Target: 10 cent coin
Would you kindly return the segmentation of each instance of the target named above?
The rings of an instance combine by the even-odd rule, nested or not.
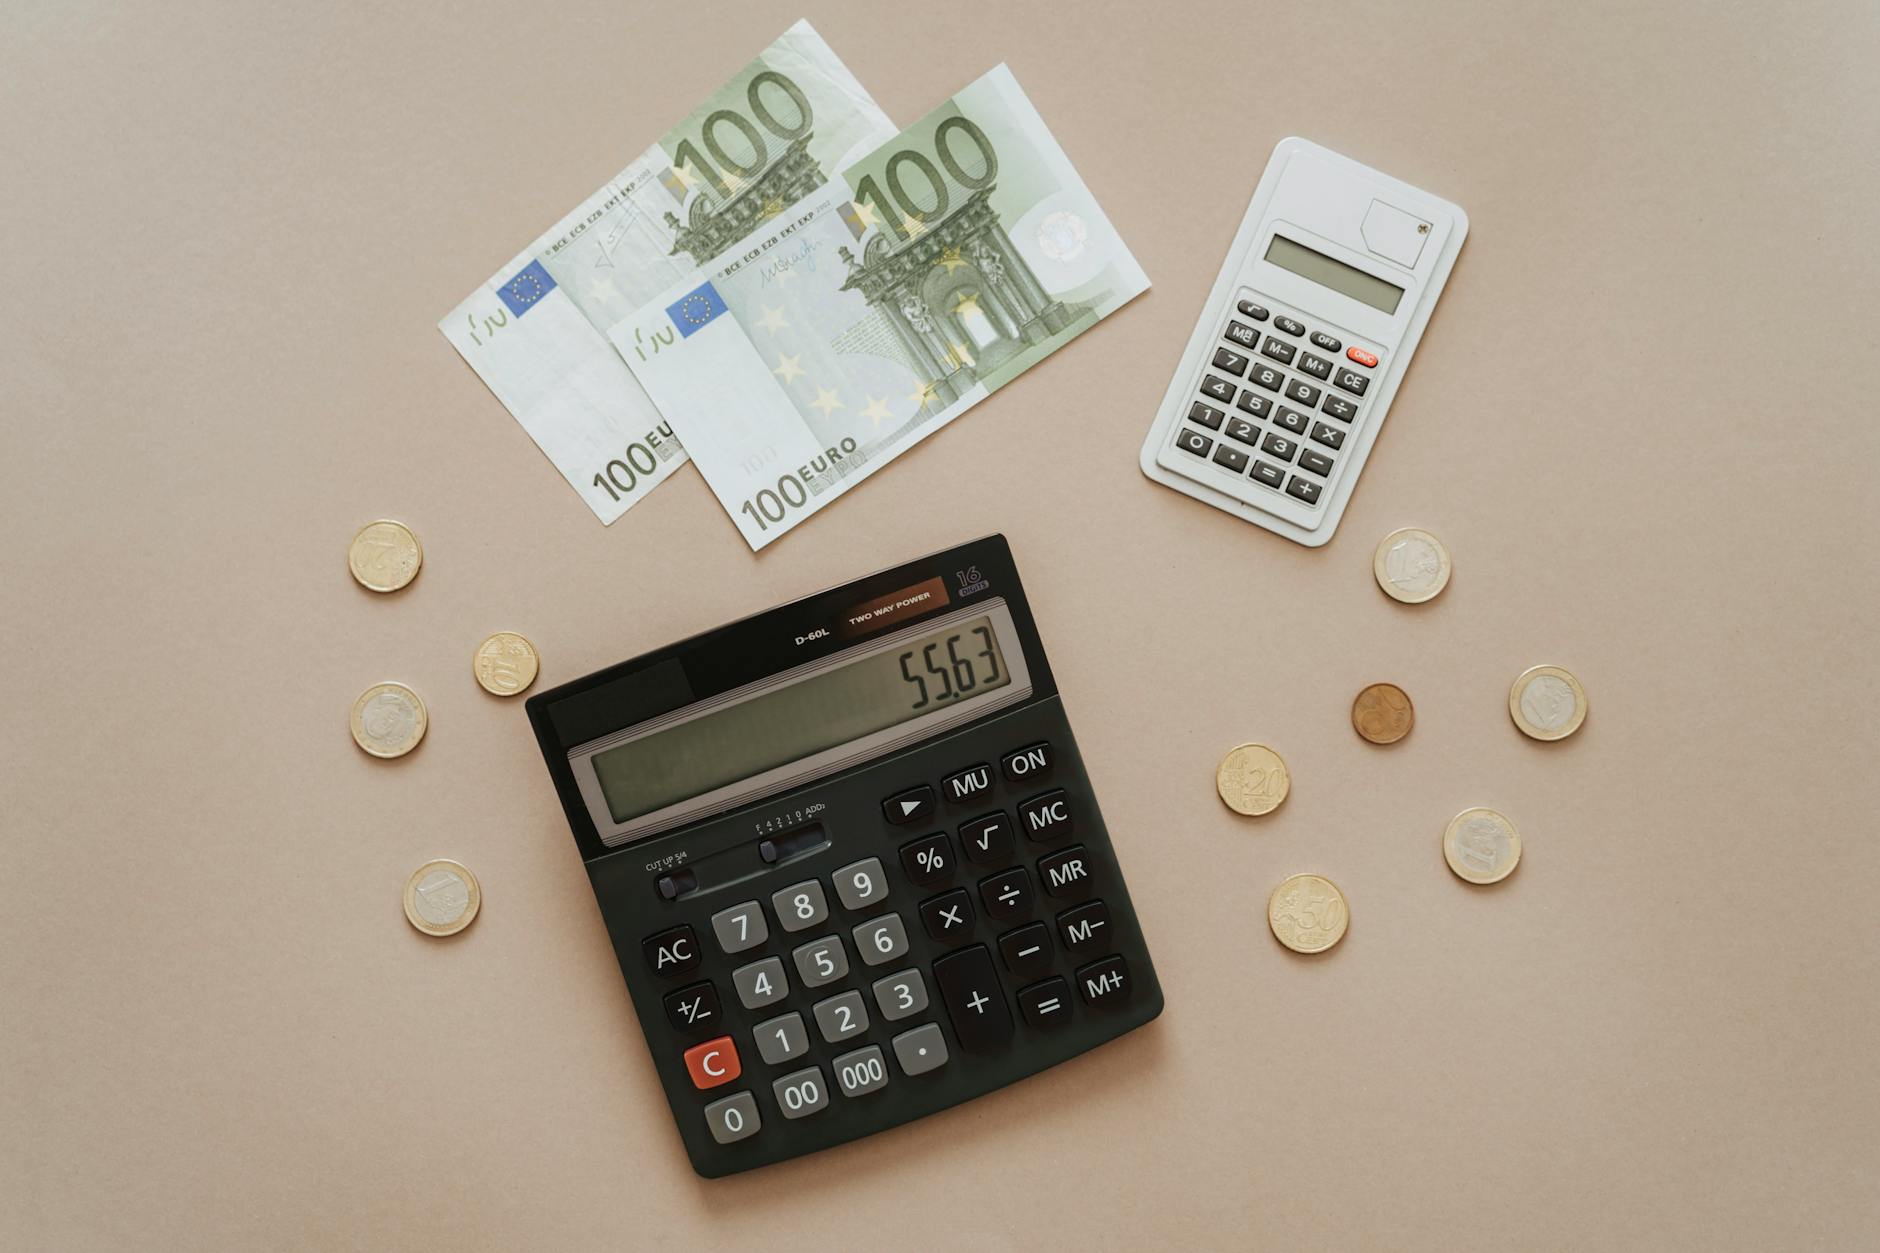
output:
[[[389,593],[405,587],[417,576],[422,563],[422,548],[415,534],[405,524],[392,520],[377,520],[362,527],[352,540],[348,553],[348,564],[353,577],[363,586],[376,592]]]
[[[1543,665],[1530,668],[1517,677],[1510,690],[1509,709],[1512,720],[1523,733],[1537,740],[1550,741],[1562,739],[1572,734],[1580,727],[1588,711],[1588,702],[1584,689],[1572,673],[1558,666]]]
[[[395,758],[410,752],[422,740],[428,725],[428,715],[424,704],[415,691],[401,683],[386,682],[374,685],[361,694],[352,708],[350,722],[352,736],[361,749],[376,757]]]
[[[473,667],[476,680],[486,691],[498,696],[511,696],[519,694],[531,686],[538,674],[539,656],[534,646],[526,637],[514,632],[500,631],[486,638],[479,646],[474,657]]]
[[[1251,816],[1266,814],[1277,808],[1288,796],[1290,784],[1287,766],[1275,751],[1261,744],[1246,743],[1232,748],[1217,767],[1217,790],[1224,803],[1239,814]]]
[[[475,919],[480,907],[480,887],[475,876],[468,868],[453,860],[438,859],[420,866],[409,878],[404,890],[404,911],[411,925],[422,932],[434,936],[448,936],[463,930]]]
[[[1351,723],[1361,737],[1372,743],[1382,745],[1395,743],[1408,735],[1414,725],[1414,710],[1409,697],[1401,688],[1393,684],[1380,682],[1369,685],[1360,691],[1354,701],[1351,712]]]
[[[1491,884],[1503,880],[1517,867],[1521,854],[1521,838],[1511,821],[1499,812],[1487,808],[1477,807],[1462,811],[1449,822],[1443,837],[1444,856],[1450,868],[1458,877],[1475,884]]]
[[[1339,888],[1329,880],[1316,874],[1295,874],[1278,885],[1269,898],[1268,917],[1270,928],[1281,944],[1294,951],[1307,954],[1323,952],[1339,942],[1347,930],[1349,919],[1348,903]]]
[[[1450,555],[1444,543],[1433,534],[1420,528],[1402,528],[1389,533],[1379,544],[1374,555],[1374,576],[1381,589],[1388,595],[1401,602],[1414,604],[1429,601],[1443,591],[1450,577],[1452,567]]]

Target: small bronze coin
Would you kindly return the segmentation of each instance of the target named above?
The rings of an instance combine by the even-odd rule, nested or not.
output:
[[[1352,726],[1362,738],[1372,743],[1383,745],[1395,743],[1408,735],[1414,724],[1414,709],[1409,697],[1401,688],[1393,684],[1381,682],[1371,684],[1360,691],[1354,701],[1351,711]]]

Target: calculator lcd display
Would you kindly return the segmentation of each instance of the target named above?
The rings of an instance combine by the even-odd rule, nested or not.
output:
[[[1404,293],[1403,289],[1363,271],[1275,233],[1265,254],[1265,260],[1388,314],[1394,313]]]
[[[618,824],[759,774],[1003,688],[1012,681],[992,618],[983,614],[854,658],[782,686],[767,688],[727,706],[596,753],[590,761],[607,808]]]

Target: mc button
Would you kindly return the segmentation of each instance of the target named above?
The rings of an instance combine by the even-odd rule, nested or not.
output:
[[[1048,742],[1040,742],[1015,751],[1002,758],[1001,767],[1006,778],[1014,782],[1049,773],[1053,763],[1053,752]]]
[[[1019,808],[1022,825],[1029,839],[1036,842],[1047,842],[1069,836],[1073,829],[1073,815],[1069,799],[1063,790],[1059,789],[1024,801]]]

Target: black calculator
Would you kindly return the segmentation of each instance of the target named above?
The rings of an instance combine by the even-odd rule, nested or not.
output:
[[[682,1140],[699,1175],[718,1177],[852,1140],[971,1099],[1084,1052],[1158,1016],[1164,998],[1005,539],[995,535],[768,610],[531,697],[528,712],[582,856]]]

